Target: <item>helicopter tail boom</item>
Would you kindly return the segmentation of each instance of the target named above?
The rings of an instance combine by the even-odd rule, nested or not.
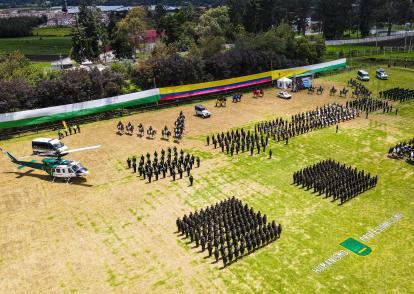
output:
[[[19,161],[11,154],[7,151],[6,151],[1,148],[0,147],[0,152],[2,152],[8,156],[11,160],[13,163],[19,163]]]
[[[6,155],[10,158],[13,163],[20,163],[20,161],[16,159],[13,155],[8,152],[6,152]]]
[[[7,155],[7,156],[11,159],[12,163],[17,164],[19,165],[19,169],[21,169],[25,167],[29,167],[31,168],[43,170],[43,164],[39,163],[37,163],[34,161],[27,162],[29,161],[23,161],[19,160],[10,153],[0,148],[0,151]]]

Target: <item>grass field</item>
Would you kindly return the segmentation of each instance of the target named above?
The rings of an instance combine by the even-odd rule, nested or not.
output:
[[[394,59],[398,58],[403,59],[407,58],[408,59],[414,59],[414,50],[410,52],[405,52],[399,51],[391,52],[389,48],[385,53],[382,51],[377,51],[374,43],[372,46],[364,45],[347,45],[331,46],[327,46],[326,51],[326,56],[329,58],[336,58],[340,57],[340,54],[345,54],[348,58],[352,52],[354,58],[358,57],[386,59],[389,58]],[[401,45],[404,46],[404,44]]]
[[[38,69],[45,69],[50,70],[51,68],[51,62],[30,62],[31,67]]]
[[[82,133],[64,139],[67,145],[77,147],[102,144],[101,150],[74,154],[71,159],[80,160],[92,172],[86,183],[52,183],[40,171],[18,170],[4,157],[0,157],[0,289],[4,292],[97,292],[182,293],[410,293],[414,288],[414,262],[413,257],[414,233],[414,167],[404,162],[388,159],[386,154],[390,146],[413,137],[414,101],[398,104],[399,115],[378,113],[341,124],[337,135],[334,126],[294,138],[287,145],[269,141],[273,152],[273,160],[264,155],[251,157],[246,154],[230,157],[204,145],[206,135],[244,126],[248,129],[257,121],[295,114],[332,101],[346,103],[344,98],[297,93],[290,102],[275,98],[275,90],[268,90],[263,99],[254,99],[248,94],[237,104],[229,103],[225,109],[214,108],[212,100],[204,103],[213,113],[212,119],[204,120],[193,117],[193,105],[147,112],[122,118],[124,122],[142,123],[160,129],[166,124],[170,127],[181,109],[187,117],[185,138],[180,147],[202,157],[201,168],[194,171],[195,185],[189,188],[187,180],[172,182],[168,179],[148,185],[124,168],[126,157],[151,152],[172,145],[158,139],[148,140],[115,135],[117,119],[98,122],[82,126]],[[224,269],[188,245],[174,233],[176,218],[231,196],[235,196],[283,225],[283,232],[280,239]],[[293,172],[329,157],[379,176],[378,186],[341,206],[291,185]],[[364,242],[373,249],[370,255],[362,257],[352,253],[318,275],[311,269],[343,248],[338,244],[350,237],[356,238],[397,214],[402,213],[402,219],[371,240]],[[377,86],[375,80],[366,84],[371,88],[412,87],[414,71],[390,68],[390,80]],[[21,156],[30,154],[30,139],[56,135],[49,132],[0,142],[0,146]],[[316,80],[316,85],[343,87],[355,71]]]
[[[57,28],[53,27],[44,27],[40,28],[35,28],[33,31],[33,35],[38,36],[46,36],[59,37],[70,36],[72,33],[72,28],[70,27],[61,27]]]
[[[60,54],[65,55],[69,54],[71,47],[71,37],[38,37],[32,36],[34,37],[12,38],[0,38],[0,51],[5,52],[10,52],[18,50],[27,55],[58,55]]]
[[[376,96],[381,91],[395,87],[413,88],[413,81],[414,69],[410,68],[397,67],[393,67],[389,68],[385,65],[380,64],[376,65],[370,63],[362,64],[358,63],[354,65],[358,67],[358,68],[366,70],[370,74],[370,78],[371,78],[369,82],[363,82]],[[329,81],[337,83],[346,85],[348,80],[352,79],[350,78],[356,79],[357,70],[348,71],[339,75],[329,76],[323,77],[322,80]],[[389,76],[389,80],[380,80],[375,78],[375,71],[380,67],[384,68],[387,72]]]

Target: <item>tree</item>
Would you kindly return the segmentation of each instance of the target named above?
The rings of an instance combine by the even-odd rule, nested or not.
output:
[[[330,0],[318,0],[316,5],[316,9],[318,13],[320,21],[322,22],[322,27],[325,38],[330,39],[341,38],[345,30],[349,27],[348,24],[349,15],[352,10],[353,0],[338,0],[334,1]]]
[[[134,55],[136,50],[143,41],[145,32],[147,28],[146,14],[147,15],[146,11],[143,7],[137,6],[139,7],[135,7],[129,11],[126,17],[117,24],[118,31],[122,33],[122,34],[127,33],[129,42],[133,48]]]
[[[10,81],[17,79],[22,79],[26,81],[30,84],[34,84],[38,81],[43,78],[42,70],[31,66],[29,61],[20,51],[15,51],[8,54],[0,54],[0,80]]]
[[[47,20],[44,16],[40,17],[18,16],[20,17],[0,18],[0,37],[15,37],[32,36],[32,29],[46,22]]]
[[[195,41],[196,36],[194,28],[197,26],[194,22],[195,18],[195,14],[192,5],[186,5],[185,7],[181,8],[178,12],[166,14],[165,16],[161,18],[157,31],[161,33],[165,34],[165,40],[166,44],[175,44],[179,50],[187,50],[192,46]]]
[[[358,28],[360,32],[362,37],[365,37],[369,35],[372,22],[374,18],[374,14],[376,14],[372,12],[376,9],[377,0],[359,0],[358,11]]]
[[[219,52],[224,49],[225,41],[224,37],[216,36],[207,36],[205,37],[201,37],[200,40],[200,48],[201,54],[203,58],[208,58]]]
[[[114,55],[119,59],[127,58],[128,59],[133,57],[135,52],[134,53],[134,48],[129,41],[128,36],[128,32],[122,28],[118,28],[115,34],[114,33],[114,38],[111,42],[111,46],[113,50]]]
[[[312,35],[306,38],[310,39],[309,40],[313,45],[315,49],[317,58],[314,62],[318,62],[322,61],[324,56],[326,52],[326,47],[325,40],[322,36],[318,35]]]
[[[243,24],[246,30],[249,32],[257,33],[260,29],[260,0],[249,0],[245,8],[245,11],[243,15]]]
[[[261,31],[266,31],[272,27],[277,25],[281,23],[286,16],[287,10],[285,6],[285,2],[278,0],[261,0],[259,3],[260,7],[259,12],[259,26]]]
[[[311,64],[317,61],[317,53],[315,48],[309,41],[306,37],[302,37],[297,41],[296,56],[297,59],[302,60],[309,64]]]
[[[377,10],[378,20],[387,23],[388,35],[390,35],[392,31],[392,24],[403,24],[408,21],[413,19],[412,14],[412,6],[409,0],[383,0],[381,5],[379,5]]]
[[[73,29],[72,44],[72,50],[71,55],[79,64],[86,60],[96,60],[99,56],[106,41],[106,33],[103,25],[100,19],[100,15],[98,9],[94,6],[90,8],[87,7],[84,0],[81,0],[79,8],[79,13],[76,20],[76,23]]]
[[[212,8],[207,10],[200,16],[197,27],[196,26],[196,31],[200,36],[205,37],[224,37],[228,35],[230,31],[231,25],[228,8],[225,6],[218,6],[220,7]]]
[[[67,13],[68,12],[67,5],[67,0],[63,0],[62,11],[62,12]]]
[[[229,16],[232,23],[234,27],[235,27],[241,24],[243,20],[244,11],[247,4],[248,0],[227,0],[226,3],[227,8],[228,6],[229,12]]]
[[[307,23],[307,18],[310,16],[311,12],[312,5],[312,1],[308,0],[295,0],[290,2],[289,9],[291,17],[291,22],[297,26],[298,31],[305,35],[306,31]]]
[[[161,20],[167,13],[166,7],[165,7],[163,3],[158,3],[155,7],[155,11],[154,16],[157,29],[158,28],[159,28]],[[161,34],[162,32],[157,30],[158,34]]]
[[[20,109],[27,107],[32,109],[34,105],[30,103],[34,101],[30,99],[33,93],[33,88],[23,79],[14,79],[9,81],[0,80],[0,92],[2,93],[0,96],[0,113],[12,112],[22,110]]]

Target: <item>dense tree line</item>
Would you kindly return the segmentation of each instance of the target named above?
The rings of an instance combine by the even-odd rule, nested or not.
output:
[[[196,10],[192,6],[188,6],[175,13],[163,14],[159,22],[158,30],[165,34],[163,40],[165,44],[158,45],[150,57],[137,63],[132,72],[132,80],[142,88],[149,88],[154,86],[154,80],[159,87],[215,80],[258,73],[271,70],[320,62],[325,51],[324,39],[319,36],[297,38],[289,24],[283,23],[259,32],[249,32],[232,23],[229,8],[224,6],[209,9],[198,15]],[[225,43],[233,43],[234,45],[226,48]],[[181,54],[176,52],[186,52]]]
[[[105,70],[101,72],[97,70],[88,71],[79,69],[62,72],[54,72],[45,75],[42,71],[37,70],[31,67],[26,59],[20,53],[13,53],[8,55],[1,55],[0,62],[0,97],[0,113],[53,106],[88,101],[118,95],[123,93],[123,87],[126,85],[125,78],[122,74],[109,70]]]
[[[128,6],[141,5],[154,5],[160,2],[162,2],[167,5],[179,6],[183,4],[183,1],[179,0],[167,0],[163,1],[155,0],[90,0],[87,2],[91,3],[93,2],[97,5],[124,5]],[[58,6],[62,5],[62,0],[51,0],[47,1],[48,3],[44,0],[0,0],[0,6],[6,6],[15,7],[20,6],[31,5],[46,6],[44,5],[53,6]],[[192,0],[188,1],[185,1],[185,3],[191,3],[194,5],[219,5],[224,2],[221,0]],[[74,6],[80,4],[81,0],[67,0],[68,6]]]
[[[409,0],[338,0],[334,1],[326,0],[315,0],[315,16],[321,23],[324,36],[328,39],[342,38],[345,31],[357,32],[361,37],[369,36],[370,28],[374,26],[387,28],[390,35],[394,24],[400,25],[414,21],[414,4]]]
[[[11,37],[17,37],[32,36],[32,29],[46,22],[47,18],[46,16],[40,17],[34,17],[23,16],[19,17],[5,18],[0,18],[0,38]]]

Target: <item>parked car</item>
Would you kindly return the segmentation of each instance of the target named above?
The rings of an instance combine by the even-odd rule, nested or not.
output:
[[[357,74],[357,78],[362,81],[369,81],[370,79],[368,72],[364,70],[359,70]]]
[[[380,68],[381,69],[377,69],[376,72],[376,77],[379,79],[383,80],[387,80],[388,78],[388,76],[384,69]]]
[[[202,105],[196,105],[195,108],[196,115],[203,118],[207,118],[211,116],[211,113]]]
[[[281,91],[283,92],[279,92],[277,96],[283,99],[291,99],[292,97],[292,95],[285,91]]]

